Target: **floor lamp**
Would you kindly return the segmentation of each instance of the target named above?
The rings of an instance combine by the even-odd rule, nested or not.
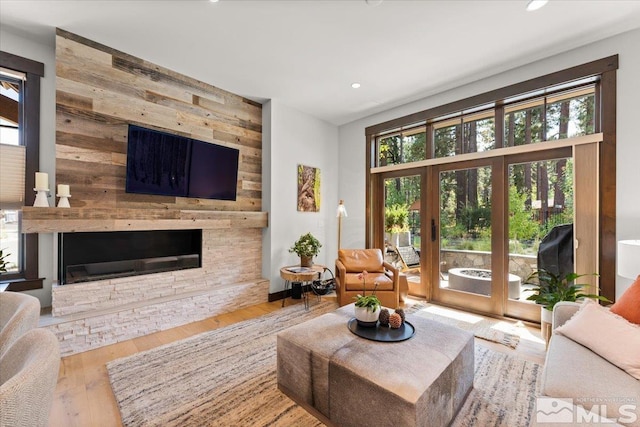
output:
[[[618,242],[618,274],[623,277],[631,279],[636,279],[640,273],[640,240],[623,240]]]
[[[340,250],[341,246],[341,230],[342,218],[348,216],[345,205],[343,200],[340,200],[339,204],[336,211],[336,216],[338,219],[338,250]]]

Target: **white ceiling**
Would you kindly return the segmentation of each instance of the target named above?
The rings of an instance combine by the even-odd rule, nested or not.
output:
[[[552,0],[542,10],[525,12],[526,0],[457,0],[453,1],[387,0],[372,6],[364,0],[284,0],[221,0],[217,3],[201,0],[25,1],[0,0],[0,25],[4,29],[54,44],[54,27],[61,28],[232,92],[256,100],[277,99],[289,106],[338,125],[514,67],[640,26],[640,1]],[[350,84],[357,81],[363,85],[353,90]]]

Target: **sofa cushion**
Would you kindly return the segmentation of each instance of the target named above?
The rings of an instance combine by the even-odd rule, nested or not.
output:
[[[377,291],[388,291],[393,290],[393,280],[383,273],[377,272],[368,272],[366,283],[366,294],[370,295],[374,288],[376,281],[378,284]],[[362,294],[363,290],[363,282],[356,273],[345,274],[345,289],[348,291],[356,291]]]
[[[619,407],[640,395],[640,382],[636,380],[619,368],[600,357],[587,348],[562,335],[554,334],[550,341],[541,381],[540,391],[542,395],[559,398],[574,398],[573,403],[582,405],[585,409],[590,409],[593,404],[606,404],[608,417],[617,418]],[[640,419],[630,423],[622,423],[635,426],[640,424]]]
[[[640,275],[635,281],[609,309],[613,312],[636,324],[640,324]]]
[[[633,324],[591,300],[585,300],[582,306],[574,316],[562,326],[555,329],[555,333],[559,333],[588,348],[613,364],[624,370],[637,379],[640,379],[640,325]]]
[[[347,273],[359,273],[366,271],[370,273],[375,272],[383,272],[384,270],[382,252],[380,249],[340,249],[338,260],[345,266]]]

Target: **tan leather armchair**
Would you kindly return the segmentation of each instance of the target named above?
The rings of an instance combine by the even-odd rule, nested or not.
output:
[[[374,288],[374,283],[378,283],[376,294],[383,306],[395,309],[399,304],[399,270],[383,260],[382,250],[377,249],[343,249],[339,250],[335,268],[336,272],[336,285],[339,305],[342,306],[354,302],[353,297],[363,293],[363,281],[358,279],[358,275],[366,270],[368,274],[366,282],[366,294],[370,295]]]

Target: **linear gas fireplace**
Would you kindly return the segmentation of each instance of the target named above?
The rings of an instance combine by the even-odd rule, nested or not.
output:
[[[146,231],[95,232],[61,233],[58,240],[58,278],[60,284],[67,284],[90,281],[201,267],[202,245],[202,230],[154,230]]]

